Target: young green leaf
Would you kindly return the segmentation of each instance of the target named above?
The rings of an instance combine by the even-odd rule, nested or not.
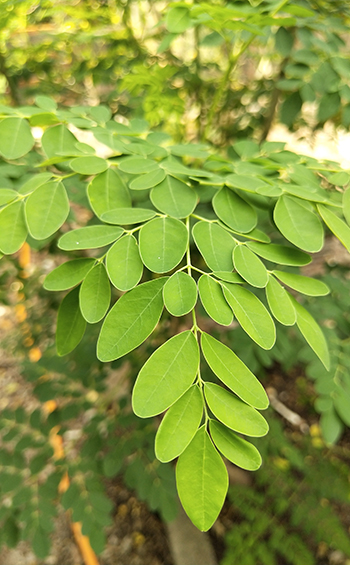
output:
[[[323,220],[329,228],[340,241],[350,253],[350,227],[327,207],[323,205],[318,205],[317,207],[320,214]]]
[[[282,324],[288,326],[294,325],[296,321],[296,312],[289,294],[278,282],[273,276],[269,276],[269,281],[266,287],[266,296],[269,307],[274,317]]]
[[[102,263],[99,263],[90,270],[86,276],[80,288],[79,299],[81,312],[86,321],[92,324],[101,320],[105,315],[110,305],[111,293],[110,285],[105,267]]]
[[[328,348],[326,340],[322,331],[318,324],[307,310],[292,297],[291,297],[297,316],[297,325],[303,336],[319,358],[328,371],[330,367],[330,361]]]
[[[139,236],[140,254],[144,265],[151,271],[157,273],[165,273],[176,267],[182,259],[186,251],[188,243],[188,233],[184,224],[180,221],[176,219],[168,217],[162,217],[151,220],[141,228]]]
[[[191,26],[191,20],[189,11],[187,7],[183,6],[178,7],[174,6],[169,9],[167,13],[165,22],[167,30],[171,33],[176,33],[174,34],[182,33]]]
[[[159,321],[163,308],[162,290],[167,278],[163,277],[142,284],[123,295],[116,303],[108,314],[102,326],[97,345],[97,355],[100,360],[106,362],[122,357],[140,345],[152,333]]]
[[[190,519],[199,530],[206,531],[211,527],[217,518],[225,500],[228,487],[228,476],[226,468],[220,456],[214,447],[210,438],[203,425],[197,432],[191,442],[179,458],[176,469],[176,480],[178,493],[182,504]]]
[[[75,288],[66,295],[61,304],[58,311],[56,335],[56,342],[57,352],[60,357],[67,354],[74,350],[81,340],[85,332],[86,322],[81,313],[79,305],[79,288]]]
[[[202,275],[198,281],[198,285],[201,302],[208,315],[217,323],[226,326],[230,325],[233,320],[233,315],[231,309],[225,300],[221,286],[213,279],[207,275]]]
[[[50,273],[46,277],[43,285],[46,290],[53,291],[59,291],[66,290],[80,283],[95,264],[95,259],[91,258],[82,258],[66,262],[56,268]]]
[[[129,188],[133,190],[143,190],[155,187],[165,179],[166,175],[163,169],[155,169],[155,170],[137,177],[132,180],[129,185]]]
[[[62,225],[65,221],[69,213],[70,207],[66,191],[62,182],[48,182],[38,187],[28,198],[26,202],[25,209],[26,219],[30,235],[35,239],[39,240],[48,238],[56,232]]]
[[[213,271],[211,274],[217,278],[224,281],[231,283],[237,284],[241,284],[245,282],[243,278],[237,273],[236,272],[220,271]]]
[[[309,252],[318,252],[323,246],[324,233],[322,225],[318,217],[311,211],[307,209],[294,198],[282,195],[278,200],[274,210],[274,220],[279,230],[286,239],[298,247]]]
[[[131,198],[127,187],[119,173],[110,168],[104,172],[98,175],[92,180],[88,186],[88,196],[91,208],[100,219],[103,213],[119,208],[127,208],[131,206]]]
[[[158,429],[155,440],[155,452],[157,459],[164,463],[172,460],[180,455],[192,440],[202,420],[203,408],[203,400],[202,395],[197,385],[192,385],[169,409],[166,413]]]
[[[232,309],[235,316],[243,329],[258,345],[264,349],[271,349],[275,343],[276,335],[276,331],[274,323],[270,315],[265,307],[253,293],[237,284],[223,283],[224,294],[228,302]]]
[[[30,127],[26,119],[15,117],[7,117],[0,122],[0,154],[6,159],[12,160],[17,159],[27,154],[32,148],[34,144],[34,139],[32,135]]]
[[[18,193],[14,190],[5,188],[1,188],[3,189],[0,189],[0,206],[3,206],[11,202],[16,199],[17,199],[18,195]]]
[[[267,271],[265,266],[259,258],[245,245],[237,245],[233,251],[233,262],[236,270],[248,283],[255,287],[262,288],[266,286],[268,279]]]
[[[100,225],[94,225],[73,230],[64,234],[58,241],[58,247],[63,250],[92,249],[103,247],[111,243],[120,238],[124,231],[123,229],[119,227]]]
[[[350,187],[349,187],[344,191],[342,200],[343,208],[343,213],[345,218],[348,225],[350,225]]]
[[[253,176],[237,174],[231,174],[226,177],[225,182],[229,187],[236,188],[240,189],[245,191],[254,193],[259,189],[266,189],[270,186],[262,180]]]
[[[319,280],[314,279],[310,277],[294,274],[277,270],[273,270],[273,274],[286,285],[303,294],[311,296],[324,296],[330,293],[330,289],[326,284]]]
[[[237,356],[234,352],[225,345],[208,334],[203,332],[201,338],[201,345],[204,356],[211,369],[220,380],[238,396],[245,402],[258,409],[267,409],[269,402],[267,395],[262,385],[254,375],[242,361]]]
[[[214,271],[232,271],[233,267],[232,252],[236,245],[235,241],[227,231],[213,222],[198,221],[194,226],[192,230],[192,234],[197,247],[209,268]]]
[[[69,130],[65,125],[61,124],[60,125],[54,126],[47,129],[44,133],[41,140],[43,150],[49,159],[55,157],[63,152],[68,153],[71,151],[72,156],[76,154],[76,147],[75,145],[78,140],[76,138]]]
[[[195,209],[198,199],[197,195],[194,189],[183,182],[168,175],[162,182],[152,189],[150,196],[151,201],[156,208],[162,212],[178,219],[184,218],[190,215]]]
[[[166,410],[186,392],[194,381],[199,367],[199,348],[196,339],[191,331],[185,331],[172,337],[154,352],[144,365],[139,373],[133,389],[132,404],[134,413],[143,418],[154,416]]]
[[[197,301],[197,286],[193,278],[184,272],[175,272],[168,280],[164,286],[163,291],[164,305],[172,316],[182,316],[187,314],[194,308]]]
[[[215,195],[212,202],[214,210],[217,215],[223,222],[234,230],[243,233],[247,233],[254,229],[257,223],[257,215],[255,209],[246,202],[230,189],[224,187]]]
[[[268,424],[261,414],[251,406],[250,406],[222,387],[212,383],[205,383],[204,391],[207,402],[210,409],[217,418],[226,426],[235,431],[244,435],[248,435],[252,437],[260,437],[266,435],[268,431]]]
[[[255,471],[261,466],[262,460],[259,452],[255,446],[249,442],[238,436],[232,431],[222,424],[214,420],[210,420],[210,432],[213,442],[222,454],[230,461],[241,468],[251,471]]]
[[[155,161],[141,157],[129,156],[131,157],[125,157],[120,160],[119,165],[120,170],[127,173],[132,174],[138,175],[144,173],[149,173],[158,170],[159,166]]]
[[[25,220],[24,206],[23,201],[16,201],[3,208],[0,212],[0,249],[3,254],[11,254],[17,252],[25,242],[28,232]]]
[[[69,164],[72,170],[80,174],[87,175],[97,174],[102,173],[107,170],[109,166],[107,161],[101,157],[88,155],[90,156],[78,157],[72,160]]]
[[[276,244],[266,244],[254,241],[245,243],[253,252],[267,260],[278,264],[292,266],[303,266],[309,264],[312,259],[309,255],[299,250],[294,248]]]
[[[155,211],[149,209],[139,208],[125,208],[119,207],[115,209],[110,210],[101,214],[101,218],[104,222],[112,224],[123,225],[127,225],[145,222],[151,219],[156,215]]]
[[[106,264],[108,275],[113,285],[121,291],[126,291],[131,289],[136,286],[142,277],[143,269],[143,265],[140,256],[137,241],[133,235],[126,235],[118,240],[109,250],[106,257]]]

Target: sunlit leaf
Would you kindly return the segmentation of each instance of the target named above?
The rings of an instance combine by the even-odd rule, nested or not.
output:
[[[176,219],[168,217],[164,217],[151,220],[141,228],[139,236],[140,254],[143,262],[146,267],[153,272],[158,273],[165,273],[176,267],[180,262],[185,254],[188,243],[188,233],[184,224],[180,221]]]
[[[257,470],[261,466],[262,460],[259,452],[255,446],[237,435],[221,423],[214,420],[210,420],[210,432],[213,442],[222,454],[230,461],[241,468],[251,471]]]
[[[126,291],[132,289],[140,280],[142,276],[143,268],[136,239],[133,235],[126,235],[118,240],[109,250],[106,257],[106,264],[108,275],[113,285],[121,291]]]
[[[90,270],[86,276],[80,288],[79,299],[80,308],[83,316],[88,323],[95,323],[101,320],[105,315],[110,305],[111,293],[110,285],[105,267],[102,263],[99,263]]]
[[[217,323],[226,326],[230,325],[233,320],[233,313],[224,296],[220,284],[207,275],[202,275],[198,281],[198,285],[201,302],[208,315]]]
[[[182,316],[187,314],[194,308],[197,301],[197,286],[193,278],[184,272],[175,272],[168,280],[164,286],[163,291],[164,304],[168,311],[174,316]]]

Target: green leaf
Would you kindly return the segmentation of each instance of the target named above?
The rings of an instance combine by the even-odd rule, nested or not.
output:
[[[250,406],[225,389],[218,385],[211,383],[205,383],[204,391],[207,402],[210,409],[217,418],[226,426],[235,431],[244,435],[248,435],[254,437],[258,437],[266,435],[268,431],[268,424],[261,414],[251,406]]]
[[[30,127],[26,119],[15,117],[4,118],[0,123],[0,154],[6,159],[12,160],[17,159],[27,154],[32,148],[34,144],[34,139],[32,135]]]
[[[75,288],[67,294],[63,300],[58,310],[56,336],[56,342],[57,352],[60,357],[67,354],[74,350],[81,340],[85,332],[86,322],[81,313],[79,305],[79,288]]]
[[[260,179],[253,176],[244,175],[236,174],[231,174],[226,177],[225,182],[229,187],[236,188],[240,189],[245,191],[254,193],[259,189],[267,189],[270,185]]]
[[[72,160],[69,164],[72,170],[80,174],[87,175],[97,174],[102,173],[108,169],[108,162],[104,159],[100,157],[94,156],[88,156],[78,157]]]
[[[92,249],[103,247],[119,239],[124,232],[123,228],[103,225],[94,225],[73,230],[64,234],[58,241],[58,247],[63,250]]]
[[[21,247],[25,241],[28,233],[25,218],[23,201],[16,201],[3,208],[0,212],[0,249],[3,254],[11,254],[17,252]]]
[[[172,316],[182,316],[187,314],[195,307],[197,300],[197,286],[193,278],[184,272],[175,272],[168,280],[164,286],[163,291],[164,305]]]
[[[140,345],[152,333],[159,321],[163,308],[162,290],[167,278],[163,277],[142,284],[123,295],[116,303],[108,314],[103,324],[99,337],[97,347],[97,355],[100,360],[106,362],[122,357]]]
[[[0,190],[0,206],[2,206],[9,203],[14,200],[18,198],[18,194],[15,190],[4,188]]]
[[[130,182],[129,187],[134,190],[143,190],[155,187],[165,179],[166,175],[163,169],[160,168],[135,178]]]
[[[201,338],[201,345],[204,356],[211,369],[218,378],[229,388],[246,403],[258,409],[265,409],[269,406],[269,401],[266,393],[262,385],[256,377],[231,349],[208,334],[203,332]]]
[[[329,228],[340,241],[350,253],[350,229],[348,225],[331,211],[325,206],[320,204],[321,205],[317,205],[318,210],[323,220]]]
[[[51,545],[50,538],[45,530],[40,527],[41,526],[36,526],[33,538],[31,541],[32,548],[36,556],[40,559],[44,559],[49,554]]]
[[[57,105],[55,101],[51,98],[47,96],[41,95],[37,95],[35,98],[35,104],[40,108],[46,111],[51,112],[55,112],[57,109]]]
[[[164,273],[169,271],[176,267],[182,259],[186,251],[188,243],[188,233],[184,224],[180,221],[176,219],[168,217],[163,217],[154,219],[146,224],[141,228],[139,236],[140,254],[144,265],[151,271],[155,273]]]
[[[144,173],[149,173],[158,170],[159,166],[155,161],[141,157],[130,156],[123,158],[119,161],[119,166],[120,170],[127,173],[136,175]]]
[[[101,214],[101,219],[105,222],[113,224],[122,225],[128,225],[132,224],[141,223],[151,219],[156,215],[155,211],[149,209],[139,208],[127,208],[118,207],[118,208],[105,212]]]
[[[54,234],[62,225],[65,221],[69,213],[70,207],[66,191],[62,182],[49,182],[40,186],[28,197],[25,207],[25,211],[27,223],[30,235],[35,239],[45,239]]]
[[[232,271],[233,268],[232,253],[236,245],[235,241],[227,231],[213,222],[198,221],[194,226],[192,230],[192,234],[196,245],[206,263],[211,270],[216,271]]]
[[[316,215],[312,212],[308,210],[294,198],[287,196],[280,196],[274,210],[274,220],[279,230],[284,236],[289,241],[298,247],[309,252],[318,252],[323,246],[323,242],[324,234],[322,225]]]
[[[259,452],[255,446],[238,436],[232,431],[227,428],[221,423],[214,420],[210,420],[210,432],[213,442],[222,454],[230,461],[241,468],[251,471],[255,471],[261,466],[262,460]]]
[[[269,281],[266,287],[266,296],[269,307],[274,317],[282,324],[288,326],[294,325],[296,321],[296,314],[295,309],[291,301],[290,296],[286,290],[278,283],[274,277],[269,276]]]
[[[66,290],[80,283],[95,264],[95,259],[91,258],[82,258],[66,262],[56,268],[50,273],[46,277],[43,285],[46,290],[53,291],[59,291]]]
[[[111,293],[110,285],[106,270],[103,264],[99,263],[90,270],[86,276],[81,286],[79,296],[79,300],[81,312],[86,321],[90,323],[95,323],[101,320],[105,315],[110,305]]]
[[[259,258],[245,245],[237,245],[233,251],[233,262],[236,270],[248,283],[255,287],[261,288],[265,287],[268,281],[268,274],[265,266]]]
[[[168,340],[151,355],[139,373],[133,389],[132,400],[133,411],[140,417],[145,418],[157,415],[166,410],[186,392],[194,381],[199,367],[199,348],[196,339],[191,331],[184,331]]]
[[[220,456],[214,447],[203,425],[198,431],[191,442],[179,458],[176,469],[176,480],[178,493],[182,504],[190,519],[199,530],[206,531],[211,527],[217,518],[224,503],[228,487],[228,477],[226,468]]]
[[[202,275],[198,281],[198,285],[201,302],[208,315],[217,323],[228,327],[233,321],[233,315],[231,309],[225,300],[221,286],[213,279],[207,275]]]
[[[121,291],[125,291],[129,290],[138,284],[142,276],[143,270],[143,265],[140,256],[137,242],[134,236],[130,234],[131,235],[126,235],[117,241],[109,250],[106,257],[106,264],[108,275],[113,285]]]
[[[237,284],[224,283],[224,294],[233,311],[235,316],[243,329],[258,345],[264,349],[271,349],[275,343],[276,335],[275,325],[270,315],[265,307],[253,293]]]
[[[346,188],[348,189],[343,193],[343,213],[345,218],[348,225],[350,225],[350,188]]]
[[[303,266],[309,264],[312,260],[309,255],[295,248],[274,244],[266,244],[253,241],[245,243],[253,252],[267,260],[283,265],[294,266]]]
[[[323,436],[327,444],[335,444],[340,437],[344,429],[343,423],[336,412],[333,407],[332,408],[322,413],[320,419],[320,425]]]
[[[330,293],[330,289],[326,284],[319,280],[314,279],[310,277],[284,272],[278,270],[274,270],[273,274],[286,285],[303,294],[311,296],[324,296]]]
[[[328,371],[330,367],[330,360],[327,342],[321,329],[317,323],[308,311],[291,296],[291,299],[295,308],[297,316],[297,325],[302,334],[310,346],[319,358]]]
[[[178,34],[183,32],[191,26],[191,20],[188,8],[183,6],[175,7],[169,9],[167,13],[166,18],[165,24],[167,29],[170,33],[174,33]]]
[[[52,178],[52,173],[37,173],[29,178],[20,188],[18,192],[23,195],[29,194],[30,193],[43,184],[44,184]]]
[[[255,209],[246,202],[230,189],[224,187],[213,198],[212,202],[214,210],[217,215],[223,222],[234,230],[243,233],[247,233],[254,229],[257,223],[257,215]]]
[[[168,462],[179,456],[186,448],[193,438],[201,422],[203,411],[203,399],[200,391],[197,385],[193,385],[172,405],[166,413],[158,429],[155,440],[155,452],[157,459],[164,463]]]
[[[127,208],[131,206],[131,199],[128,189],[120,175],[111,168],[100,174],[92,180],[88,186],[88,196],[91,207],[95,214],[100,218],[103,213],[119,208]]]
[[[162,212],[178,219],[184,218],[190,215],[194,210],[197,204],[198,198],[194,189],[183,182],[168,175],[162,182],[152,189],[150,196],[151,201],[156,208]]]
[[[212,275],[221,280],[231,283],[240,284],[245,282],[243,278],[237,273],[236,272],[220,271],[214,271],[213,270]]]
[[[44,151],[49,159],[56,157],[63,152],[67,153],[71,151],[72,156],[76,153],[76,147],[75,145],[78,140],[76,138],[68,129],[65,125],[61,124],[60,125],[54,126],[47,129],[44,133],[41,140],[42,147]]]

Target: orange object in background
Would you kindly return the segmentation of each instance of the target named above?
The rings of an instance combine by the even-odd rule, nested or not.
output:
[[[18,260],[19,266],[23,269],[24,269],[30,264],[31,258],[31,250],[29,245],[25,242],[20,249],[18,253]]]
[[[91,547],[90,542],[88,537],[82,534],[80,522],[72,522],[71,527],[75,540],[84,561],[85,565],[99,565],[99,563],[96,555]],[[63,438],[59,434],[60,426],[54,426],[50,432],[50,443],[54,450],[54,459],[61,459],[64,455]],[[65,473],[60,482],[58,489],[59,493],[62,494],[68,489],[70,483],[68,473]],[[44,403],[44,411],[48,414],[52,413],[57,407],[57,402],[54,400],[50,400]]]

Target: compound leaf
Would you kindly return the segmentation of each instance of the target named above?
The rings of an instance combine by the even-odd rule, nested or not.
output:
[[[64,234],[58,241],[58,247],[63,250],[92,249],[103,247],[115,241],[124,233],[123,229],[119,227],[100,225],[94,225],[73,230]]]
[[[213,222],[198,221],[194,226],[192,230],[193,237],[197,247],[209,268],[214,271],[232,271],[233,268],[232,253],[236,245],[235,241],[227,231]]]
[[[143,265],[140,256],[137,241],[133,235],[126,235],[118,240],[109,250],[106,257],[106,264],[108,275],[113,285],[121,291],[126,291],[131,289],[136,286],[142,277],[143,269]]]
[[[79,305],[79,288],[75,288],[66,295],[61,304],[58,311],[56,335],[56,342],[57,352],[60,357],[67,354],[74,350],[81,340],[85,332],[86,325],[86,321],[81,313]]]
[[[80,288],[79,298],[80,308],[85,320],[90,323],[95,323],[101,320],[105,315],[110,305],[111,293],[110,285],[106,270],[103,264],[99,263],[90,270],[86,276]]]
[[[197,385],[193,385],[172,405],[166,413],[157,431],[155,442],[155,453],[157,458],[162,462],[168,462],[179,456],[184,450],[193,438],[201,422],[203,411],[203,398]]]
[[[262,460],[259,452],[255,446],[249,442],[238,436],[232,431],[222,424],[214,420],[210,420],[210,432],[213,442],[222,454],[230,461],[241,468],[251,471],[255,471],[261,466]]]
[[[164,286],[163,291],[164,305],[172,316],[182,316],[187,314],[194,308],[197,301],[197,286],[193,278],[184,272],[175,272],[168,280]]]
[[[198,285],[201,302],[208,315],[217,323],[226,326],[230,325],[233,320],[233,315],[232,311],[224,297],[222,289],[219,283],[217,282],[208,275],[202,275],[198,281]]]
[[[253,293],[237,284],[224,283],[224,293],[225,297],[232,309],[235,316],[243,329],[258,345],[264,349],[271,349],[275,343],[276,335],[276,331],[274,323],[270,315],[265,307]]]
[[[212,526],[219,514],[225,499],[228,487],[228,476],[226,468],[220,456],[216,450],[204,426],[202,426],[197,432],[191,442],[179,458],[176,469],[176,479],[179,496],[182,504],[190,519],[199,530],[206,531]]]
[[[266,435],[268,431],[268,424],[261,414],[251,406],[250,406],[222,387],[212,383],[205,383],[204,391],[207,402],[210,409],[213,413],[224,425],[237,432],[254,437],[260,437]]]
[[[169,271],[176,267],[182,259],[186,251],[188,243],[188,233],[184,224],[180,221],[176,219],[168,217],[156,218],[146,224],[141,228],[139,237],[140,253],[143,262],[146,267],[153,272],[158,273],[164,273]]]
[[[204,356],[211,369],[218,378],[229,388],[246,403],[258,409],[266,409],[269,403],[267,395],[262,385],[256,377],[231,349],[208,334],[203,332],[201,338],[201,345]]]
[[[159,321],[163,308],[162,290],[167,278],[163,277],[142,284],[123,295],[116,303],[108,314],[102,326],[97,345],[97,355],[100,360],[106,362],[122,357],[140,345],[152,333]]]
[[[132,402],[133,409],[136,415],[145,418],[157,415],[171,406],[193,383],[199,367],[199,350],[196,338],[191,331],[185,331],[174,336],[166,342],[152,354],[140,371],[133,389]]]
[[[40,186],[28,197],[25,207],[26,220],[30,234],[33,238],[39,240],[48,238],[52,235],[60,228],[67,218],[70,209],[67,194],[63,183],[59,182],[49,182]]]

